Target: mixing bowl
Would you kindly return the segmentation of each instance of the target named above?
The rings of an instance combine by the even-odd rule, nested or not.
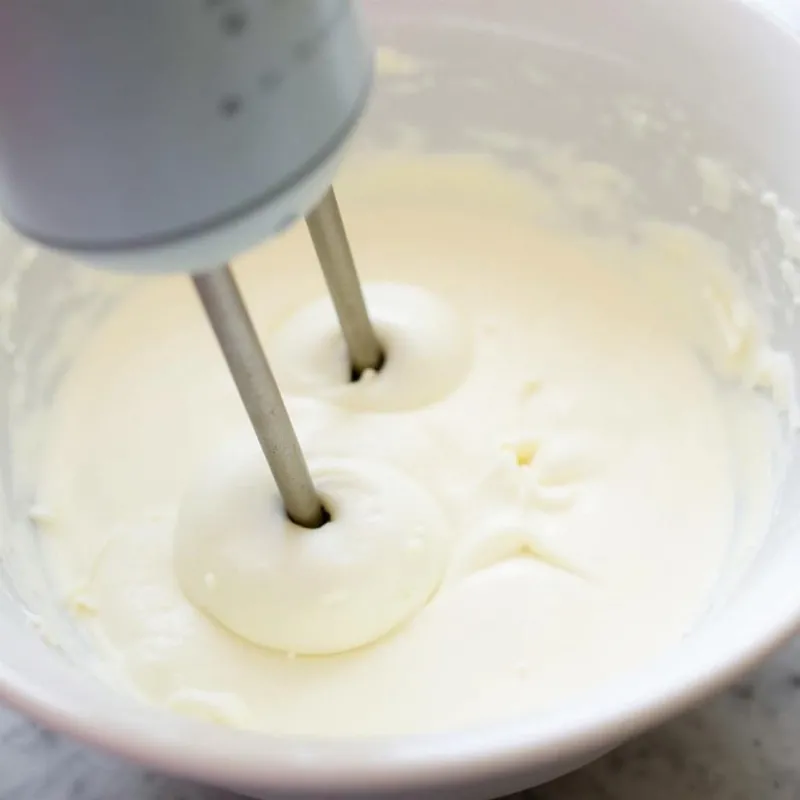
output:
[[[756,7],[732,0],[499,0],[407,0],[393,2],[366,2],[366,14],[381,50],[378,89],[356,148],[417,147],[431,152],[484,151],[520,170],[534,169],[525,141],[557,143],[586,160],[620,167],[638,187],[637,203],[645,213],[703,229],[729,246],[734,265],[754,288],[754,302],[768,318],[777,348],[800,355],[792,289],[792,256],[800,256],[792,215],[779,206],[800,206],[800,108],[792,76],[800,73],[800,47],[790,33]],[[797,534],[800,464],[791,457],[771,528],[745,574],[728,581],[729,590],[685,639],[654,663],[593,694],[539,715],[454,733],[398,738],[333,741],[272,738],[196,722],[145,705],[108,687],[86,668],[91,647],[79,637],[55,634],[62,613],[50,594],[38,536],[29,518],[36,459],[42,443],[31,421],[44,412],[71,353],[127,281],[118,277],[98,278],[58,257],[37,251],[3,230],[0,243],[0,523],[0,699],[46,725],[156,768],[260,796],[425,796],[490,797],[532,786],[580,765],[694,703],[748,669],[784,641],[800,625],[800,538]]]

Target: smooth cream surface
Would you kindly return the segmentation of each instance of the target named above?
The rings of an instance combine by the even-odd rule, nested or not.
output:
[[[291,531],[278,513],[244,413],[188,279],[173,277],[145,280],[100,325],[67,374],[57,400],[36,507],[48,510],[46,546],[72,611],[92,634],[108,673],[154,703],[219,723],[285,734],[356,735],[449,729],[546,708],[646,663],[683,636],[708,605],[723,569],[747,557],[767,521],[772,494],[771,453],[777,439],[777,405],[786,403],[790,368],[768,345],[718,246],[694,231],[651,222],[624,233],[584,235],[564,224],[548,192],[480,159],[419,156],[364,164],[344,176],[338,190],[355,254],[387,353],[385,369],[352,385],[311,244],[302,228],[242,258],[235,268],[312,467],[343,513],[320,531]],[[337,655],[301,656],[344,649],[375,639],[371,644]]]

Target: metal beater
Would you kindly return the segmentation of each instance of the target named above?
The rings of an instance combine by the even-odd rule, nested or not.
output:
[[[229,266],[224,265],[210,272],[195,274],[193,280],[282,497],[288,515],[296,524],[309,528],[321,527],[328,517],[314,487],[304,456],[281,395]],[[334,192],[331,188],[306,220],[346,342],[354,380],[366,369],[378,370],[382,365],[383,353],[368,315],[361,287]]]

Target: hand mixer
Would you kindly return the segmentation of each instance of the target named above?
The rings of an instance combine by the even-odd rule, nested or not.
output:
[[[347,344],[354,380],[366,369],[379,369],[384,356],[369,319],[331,181],[344,148],[364,110],[372,79],[372,54],[350,0],[5,0],[0,5],[0,201],[3,214],[20,233],[40,244],[103,267],[146,272],[184,271],[190,273],[279,489],[289,518],[303,527],[319,527],[327,520],[283,401],[228,263],[232,257],[305,217]]]

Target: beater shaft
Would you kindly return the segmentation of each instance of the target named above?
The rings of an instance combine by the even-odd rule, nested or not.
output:
[[[305,218],[339,321],[348,350],[353,378],[358,379],[365,369],[379,370],[382,365],[384,354],[369,318],[354,261],[332,186],[320,202]]]
[[[270,368],[233,275],[227,264],[208,272],[196,274],[192,278],[206,312],[283,500],[288,515],[297,525],[315,529],[325,523],[326,515],[314,486],[301,448],[273,374]]]

